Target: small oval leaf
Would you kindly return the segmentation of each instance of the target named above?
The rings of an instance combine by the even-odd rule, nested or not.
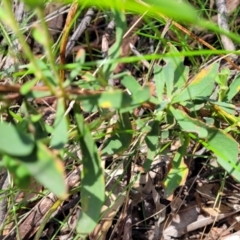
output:
[[[214,83],[216,78],[218,74],[218,70],[219,64],[215,63],[206,68],[202,69],[188,85],[179,93],[172,99],[172,103],[182,102],[187,100],[199,98],[209,96],[212,92],[214,87]]]
[[[2,152],[12,156],[26,156],[30,154],[32,152],[35,145],[34,142],[23,130],[19,129],[15,126],[13,124],[2,122],[0,125],[1,138],[0,139],[0,152]]]

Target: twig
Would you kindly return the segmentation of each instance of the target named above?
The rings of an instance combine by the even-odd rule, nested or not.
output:
[[[225,30],[225,31],[229,31],[228,21],[226,1],[224,0],[216,0],[216,3],[218,11],[218,23],[219,27]],[[220,35],[223,46],[225,50],[233,51],[235,50],[235,46],[233,42],[230,38],[225,35],[221,35],[223,34]],[[234,61],[237,57],[236,55],[231,55],[231,57]]]
[[[2,195],[1,193],[0,196],[0,231],[1,229],[2,230],[6,216],[7,212],[7,198],[6,193],[3,192],[8,188],[9,183],[8,174],[6,170],[3,170],[5,171],[1,174],[0,187],[1,191],[3,191]],[[1,237],[1,230],[0,232],[0,239],[2,239]]]
[[[102,37],[102,45],[101,49],[103,57],[104,58],[106,58],[108,56],[109,44],[110,35],[113,30],[115,26],[115,21],[113,20],[111,20],[108,25],[106,29],[106,31],[104,35]]]
[[[70,39],[69,40],[67,44],[66,51],[66,53],[65,57],[67,57],[69,55],[75,44],[78,40],[79,38],[86,29],[90,23],[94,14],[94,12],[93,8],[89,8],[81,22]]]
[[[134,17],[130,24],[130,27],[126,33],[125,32],[124,38],[122,42],[121,49],[121,56],[123,57],[128,56],[131,51],[129,43],[133,44],[134,46],[137,41],[138,37],[135,33],[141,26],[143,22],[143,16],[139,17],[138,16],[134,16]],[[119,63],[114,70],[114,72],[115,74],[120,73],[123,69],[125,65],[125,63]]]
[[[143,59],[141,61],[146,68],[149,69],[150,65],[149,62],[147,62],[144,58],[144,56],[140,53],[138,51],[135,46],[131,43],[129,43],[130,48],[131,50],[136,56],[143,57]]]

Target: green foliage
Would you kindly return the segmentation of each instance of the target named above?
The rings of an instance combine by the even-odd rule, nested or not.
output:
[[[29,186],[30,182],[30,174],[26,167],[20,162],[13,158],[7,155],[6,154],[3,158],[1,163],[2,167],[6,167],[11,174],[13,178],[13,180],[17,187],[21,189],[25,189]]]
[[[157,154],[157,153],[159,150],[159,127],[160,121],[156,120],[155,120],[149,124],[150,130],[147,135],[145,139],[146,144],[148,148],[148,150],[147,157],[143,166],[145,170],[149,171],[151,166],[152,162]]]
[[[25,4],[31,8],[42,7],[44,7],[45,3],[45,1],[43,0],[23,0]]]
[[[51,140],[50,146],[53,148],[58,149],[62,149],[67,142],[68,140],[68,133],[67,135],[68,127],[67,120],[65,114],[64,116],[65,110],[65,106],[64,99],[59,97],[58,102],[56,116],[53,128],[54,127]]]
[[[184,162],[184,158],[187,153],[187,148],[189,144],[189,140],[190,138],[186,135],[184,136],[180,136],[182,145],[177,151],[172,161],[170,170],[169,171],[163,182],[164,186],[165,186],[164,197],[166,198],[170,197],[175,190],[178,186],[184,185],[186,179],[188,174],[188,168]]]
[[[101,161],[98,152],[97,148],[89,130],[84,122],[84,118],[79,107],[75,106],[75,114],[79,135],[79,143],[81,148],[83,159],[82,157],[83,168],[81,176],[81,184],[82,182],[81,191],[81,197],[82,209],[79,220],[77,226],[77,231],[81,237],[85,238],[95,227],[99,220],[101,209],[103,205],[105,196],[105,187],[103,171],[101,167]]]
[[[109,138],[105,141],[103,151],[102,149],[102,154],[114,155],[115,154],[120,153],[127,149],[130,146],[132,138],[132,129],[131,122],[129,118],[129,114],[127,113],[122,113],[124,114],[120,114],[119,119],[116,124],[114,130],[113,128],[113,132]]]
[[[163,141],[167,138],[180,140],[180,146],[175,152],[165,177],[162,181],[165,197],[170,197],[177,187],[184,184],[188,173],[188,168],[184,162],[190,142],[194,142],[203,146],[216,157],[219,165],[238,181],[240,181],[240,168],[238,164],[238,144],[234,137],[240,120],[234,115],[235,107],[232,103],[234,96],[239,92],[240,80],[239,75],[229,84],[229,71],[225,69],[219,73],[219,63],[214,63],[196,73],[189,79],[189,67],[185,66],[183,52],[179,52],[177,48],[169,43],[166,54],[160,55],[152,55],[150,59],[161,58],[163,64],[153,64],[153,81],[149,84],[144,80],[143,87],[138,78],[128,73],[124,73],[118,76],[114,76],[114,70],[121,59],[121,44],[127,27],[125,12],[130,11],[160,19],[163,13],[176,20],[203,25],[203,21],[197,17],[195,10],[187,4],[177,1],[164,0],[160,1],[150,0],[144,2],[127,0],[107,1],[108,0],[95,1],[94,4],[110,10],[116,24],[116,41],[109,50],[109,56],[107,60],[101,60],[99,75],[84,71],[87,65],[90,69],[97,64],[87,62],[85,52],[78,56],[72,68],[67,65],[62,66],[55,64],[57,56],[52,53],[53,44],[43,20],[43,7],[46,2],[25,0],[28,6],[36,9],[37,14],[41,21],[33,30],[33,36],[42,45],[46,55],[40,60],[35,57],[24,40],[24,36],[14,19],[7,20],[9,6],[7,0],[0,8],[0,18],[17,36],[23,48],[24,53],[29,61],[24,67],[30,80],[26,81],[19,89],[22,100],[21,106],[18,110],[13,111],[9,102],[5,101],[6,107],[0,110],[9,117],[0,122],[0,145],[1,166],[5,167],[12,176],[16,186],[20,188],[26,188],[31,176],[61,199],[66,199],[68,192],[65,176],[68,168],[65,154],[70,152],[69,147],[73,144],[80,146],[80,156],[76,157],[76,164],[82,166],[80,186],[81,206],[81,212],[76,229],[81,238],[85,238],[92,232],[101,219],[102,208],[105,200],[105,180],[107,176],[102,167],[102,158],[117,156],[124,159],[133,153],[142,151],[142,145],[146,145],[146,155],[143,165],[144,171],[150,171],[153,161],[160,156],[167,144]],[[31,103],[40,98],[49,96],[56,97],[56,110],[53,125],[49,126],[43,119],[39,110]],[[107,81],[111,78],[118,78],[121,83],[121,87],[110,86]],[[63,80],[59,72],[65,68],[69,70],[68,78]],[[69,101],[74,105],[70,113],[66,114]],[[83,6],[92,5],[92,1],[79,1]],[[137,115],[134,110],[147,109],[144,114]],[[85,76],[88,80],[74,81],[77,76]],[[223,123],[228,124],[228,128],[223,130],[218,127]],[[43,88],[35,85],[41,80],[44,84]],[[202,110],[208,113],[207,118],[201,114]],[[212,100],[213,93],[218,96]],[[195,53],[191,52],[184,52],[190,55]],[[151,89],[151,84],[155,86],[154,90]],[[125,62],[131,62],[128,57]],[[23,73],[18,72],[19,77]],[[147,59],[145,55],[141,58]],[[96,116],[92,121],[92,116]],[[203,53],[198,51],[199,55]]]
[[[185,74],[189,71],[184,69],[183,59],[173,57],[169,59],[164,59],[166,64],[163,67],[155,66],[154,71],[154,78],[156,85],[157,94],[159,102],[159,106],[158,111],[166,112],[170,119],[175,119],[174,123],[170,123],[172,128],[177,123],[183,132],[189,133],[189,137],[199,142],[214,153],[217,158],[219,164],[224,167],[224,169],[236,179],[240,182],[240,170],[238,164],[238,144],[232,137],[223,131],[214,127],[210,127],[197,117],[196,116],[196,112],[207,107],[209,110],[209,105],[211,101],[209,97],[213,92],[216,79],[219,79],[219,88],[226,84],[224,79],[220,80],[222,75],[218,73],[218,64],[213,64],[208,67],[203,69],[188,83]],[[178,180],[171,176],[171,174],[167,176],[167,180],[165,180],[165,188],[166,196],[171,195],[176,187],[182,182],[186,175],[183,170],[183,173],[178,175]],[[215,107],[215,109],[219,109],[219,113],[223,117],[230,119],[235,123],[237,122],[234,117],[234,111],[232,111],[228,102],[217,102],[217,104],[224,107],[221,111],[221,107]],[[232,95],[227,91],[223,92],[219,91],[220,99],[227,98],[231,99],[237,94],[238,84],[237,86],[238,77],[230,86]],[[175,174],[174,165],[175,160],[178,160],[177,166],[181,164],[182,158],[185,154],[176,153],[170,173]],[[190,117],[184,110],[184,107],[192,104],[195,105],[192,109],[188,109],[191,115]],[[177,49],[170,45],[170,49],[169,55],[176,53]],[[201,101],[200,107],[194,104],[194,101]],[[162,99],[164,94],[166,95],[166,100]],[[179,103],[183,106],[176,105],[176,103]],[[178,151],[182,152],[182,148]],[[227,112],[224,111],[226,108]]]
[[[229,85],[231,86],[227,87],[227,91],[224,97],[224,100],[228,102],[231,101],[236,94],[239,93],[240,89],[240,76],[237,76],[236,80],[235,78],[234,81]]]
[[[67,187],[64,178],[65,177],[64,172],[64,168],[63,163],[57,155],[41,142],[37,142],[35,148],[31,154],[27,156],[21,157],[20,156],[16,158],[15,157],[16,161],[20,161],[23,165],[29,172],[33,176],[44,186],[57,195],[61,199],[65,199],[67,196]]]
[[[212,93],[214,86],[214,82],[218,74],[217,69],[218,71],[218,64],[213,64],[199,72],[191,82],[184,87],[182,91],[177,93],[177,95],[173,97],[172,103],[183,102],[188,100],[192,100],[198,98],[202,98],[207,97]]]
[[[4,122],[0,123],[0,131],[3,137],[0,138],[0,152],[4,153],[5,154],[10,154],[14,156],[26,156],[30,154],[33,150],[35,146],[35,144],[32,138],[22,129],[18,129],[17,127],[10,123],[8,123]]]
[[[148,86],[142,88],[133,95],[131,97],[128,93],[118,90],[114,90],[106,91],[102,93],[98,93],[93,95],[87,96],[82,96],[80,95],[76,97],[72,97],[77,100],[82,100],[82,104],[85,111],[93,111],[96,106],[101,108],[108,109],[120,109],[123,111],[125,111],[129,109],[135,108],[139,106],[150,98],[150,91]]]
[[[151,10],[155,12],[156,13],[160,13],[170,17],[174,19],[179,20],[190,22],[194,22],[196,23],[198,21],[196,12],[194,11],[197,11],[185,2],[177,2],[165,0],[161,1],[153,0],[147,0],[146,2],[152,6],[153,6]]]

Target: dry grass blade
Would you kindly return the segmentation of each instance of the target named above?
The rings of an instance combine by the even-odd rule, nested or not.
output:
[[[65,63],[65,61],[66,49],[69,35],[72,24],[79,5],[76,2],[72,4],[69,10],[65,24],[63,31],[63,34],[60,47],[60,64],[64,65]],[[65,78],[64,69],[61,69],[60,72],[60,78],[63,83]]]

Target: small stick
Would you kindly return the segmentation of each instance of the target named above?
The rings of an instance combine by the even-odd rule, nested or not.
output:
[[[226,1],[224,0],[216,0],[216,3],[218,11],[218,26],[227,31],[229,31],[227,11]],[[225,50],[233,51],[235,50],[235,46],[233,42],[230,38],[225,35],[220,34],[222,35],[220,35],[222,43],[222,44]],[[237,57],[236,55],[232,55],[231,57],[234,61]]]

